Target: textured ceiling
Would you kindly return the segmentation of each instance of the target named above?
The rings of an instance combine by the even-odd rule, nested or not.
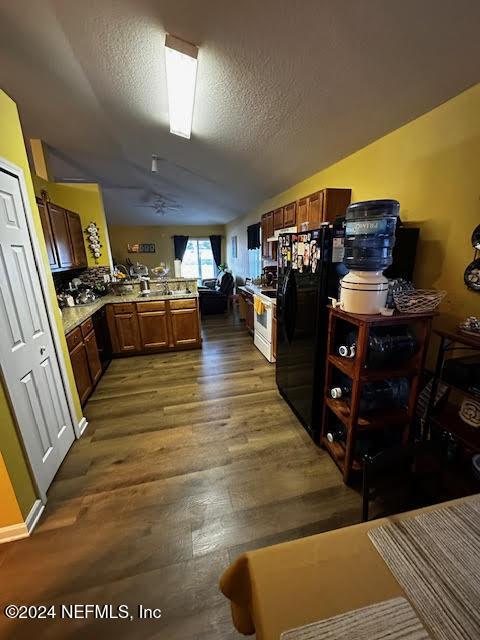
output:
[[[204,224],[230,221],[280,191],[425,112],[479,81],[479,0],[243,0],[237,3],[232,0],[0,0],[0,84],[18,103],[26,136],[43,138],[50,147],[55,178],[97,181],[102,184],[109,221],[124,224]],[[191,141],[169,135],[163,45],[166,31],[200,46],[196,103]],[[159,174],[150,173],[151,154],[160,155]]]

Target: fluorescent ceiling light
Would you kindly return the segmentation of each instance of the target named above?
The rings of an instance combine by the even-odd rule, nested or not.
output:
[[[189,139],[191,135],[196,81],[198,48],[175,37],[167,34],[165,41],[166,69],[170,127],[170,133]]]

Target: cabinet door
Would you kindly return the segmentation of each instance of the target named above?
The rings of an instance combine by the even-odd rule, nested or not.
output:
[[[110,362],[112,351],[111,341],[106,316],[106,309],[102,308],[93,315],[93,322],[94,328],[98,351],[103,370],[105,370]]]
[[[270,237],[274,235],[274,212],[272,211],[265,214],[266,223],[267,237]]]
[[[281,207],[277,209],[276,209],[273,214],[273,218],[274,230],[279,230],[283,228],[284,228],[284,209],[285,208]]]
[[[71,243],[73,254],[74,265],[76,268],[81,267],[87,267],[87,258],[84,240],[84,235],[79,214],[70,211],[66,211],[67,223],[70,235]]]
[[[253,302],[251,298],[246,298],[246,326],[250,334],[254,334],[254,306]]]
[[[284,227],[291,227],[296,225],[296,202],[294,202],[289,204],[284,207],[283,219],[283,223]]]
[[[129,302],[124,304],[110,304],[107,308],[107,315],[108,325],[110,333],[113,353],[117,354],[124,353],[133,353],[141,351],[141,342],[137,316],[134,305]]]
[[[309,196],[308,201],[308,230],[319,228],[323,220],[323,192],[319,192]]]
[[[298,231],[301,231],[301,225],[308,222],[308,197],[304,197],[299,200],[297,204],[296,219],[296,223],[298,227]]]
[[[158,310],[139,313],[138,318],[141,340],[142,349],[146,351],[152,350],[169,349],[169,338],[167,322],[167,312],[164,310]]]
[[[173,347],[184,346],[196,346],[200,344],[199,326],[198,319],[198,310],[196,309],[171,309],[170,315],[171,332]]]
[[[88,363],[87,352],[84,343],[80,342],[70,353],[70,357],[78,394],[82,405],[85,403],[92,389],[92,382]]]
[[[347,207],[350,205],[351,199],[351,189],[342,189],[328,188],[323,190],[323,221],[334,222],[337,216],[345,216]]]
[[[273,254],[273,247],[274,243],[270,242],[267,242],[267,238],[274,236],[274,211],[266,213],[262,217],[262,257],[269,260],[274,259]]]
[[[267,215],[269,214],[264,214],[261,219],[262,246],[262,258],[266,259],[270,259],[269,246],[270,243],[267,242],[268,234],[268,226]]]
[[[95,332],[92,330],[84,340],[90,374],[94,386],[97,383],[102,374],[102,366],[96,340]]]
[[[41,221],[47,253],[50,268],[53,270],[57,269],[59,266],[55,247],[50,219],[47,207],[44,201],[38,198],[37,199],[37,204]]]
[[[74,267],[74,258],[70,235],[68,226],[66,213],[64,209],[49,202],[48,207],[54,243],[58,260],[58,268],[63,269],[69,269]]]

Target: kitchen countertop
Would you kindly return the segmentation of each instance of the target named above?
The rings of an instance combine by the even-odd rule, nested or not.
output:
[[[274,304],[276,304],[276,298],[271,298],[268,296],[262,295],[266,291],[276,291],[276,287],[270,287],[254,285],[244,285],[236,288],[239,290],[243,290],[253,295],[261,296],[264,300],[269,301]]]
[[[142,296],[137,293],[133,293],[122,295],[107,295],[88,305],[80,305],[73,307],[67,307],[62,310],[62,316],[64,332],[66,334],[73,330],[107,304],[116,303],[138,302],[198,298],[198,293],[184,293],[177,295],[169,295],[152,292],[149,296]]]

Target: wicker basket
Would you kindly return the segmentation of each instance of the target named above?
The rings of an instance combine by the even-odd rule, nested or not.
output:
[[[397,310],[403,313],[424,313],[433,311],[438,307],[447,292],[445,291],[430,290],[424,289],[417,289],[413,290],[405,290],[392,293]]]

